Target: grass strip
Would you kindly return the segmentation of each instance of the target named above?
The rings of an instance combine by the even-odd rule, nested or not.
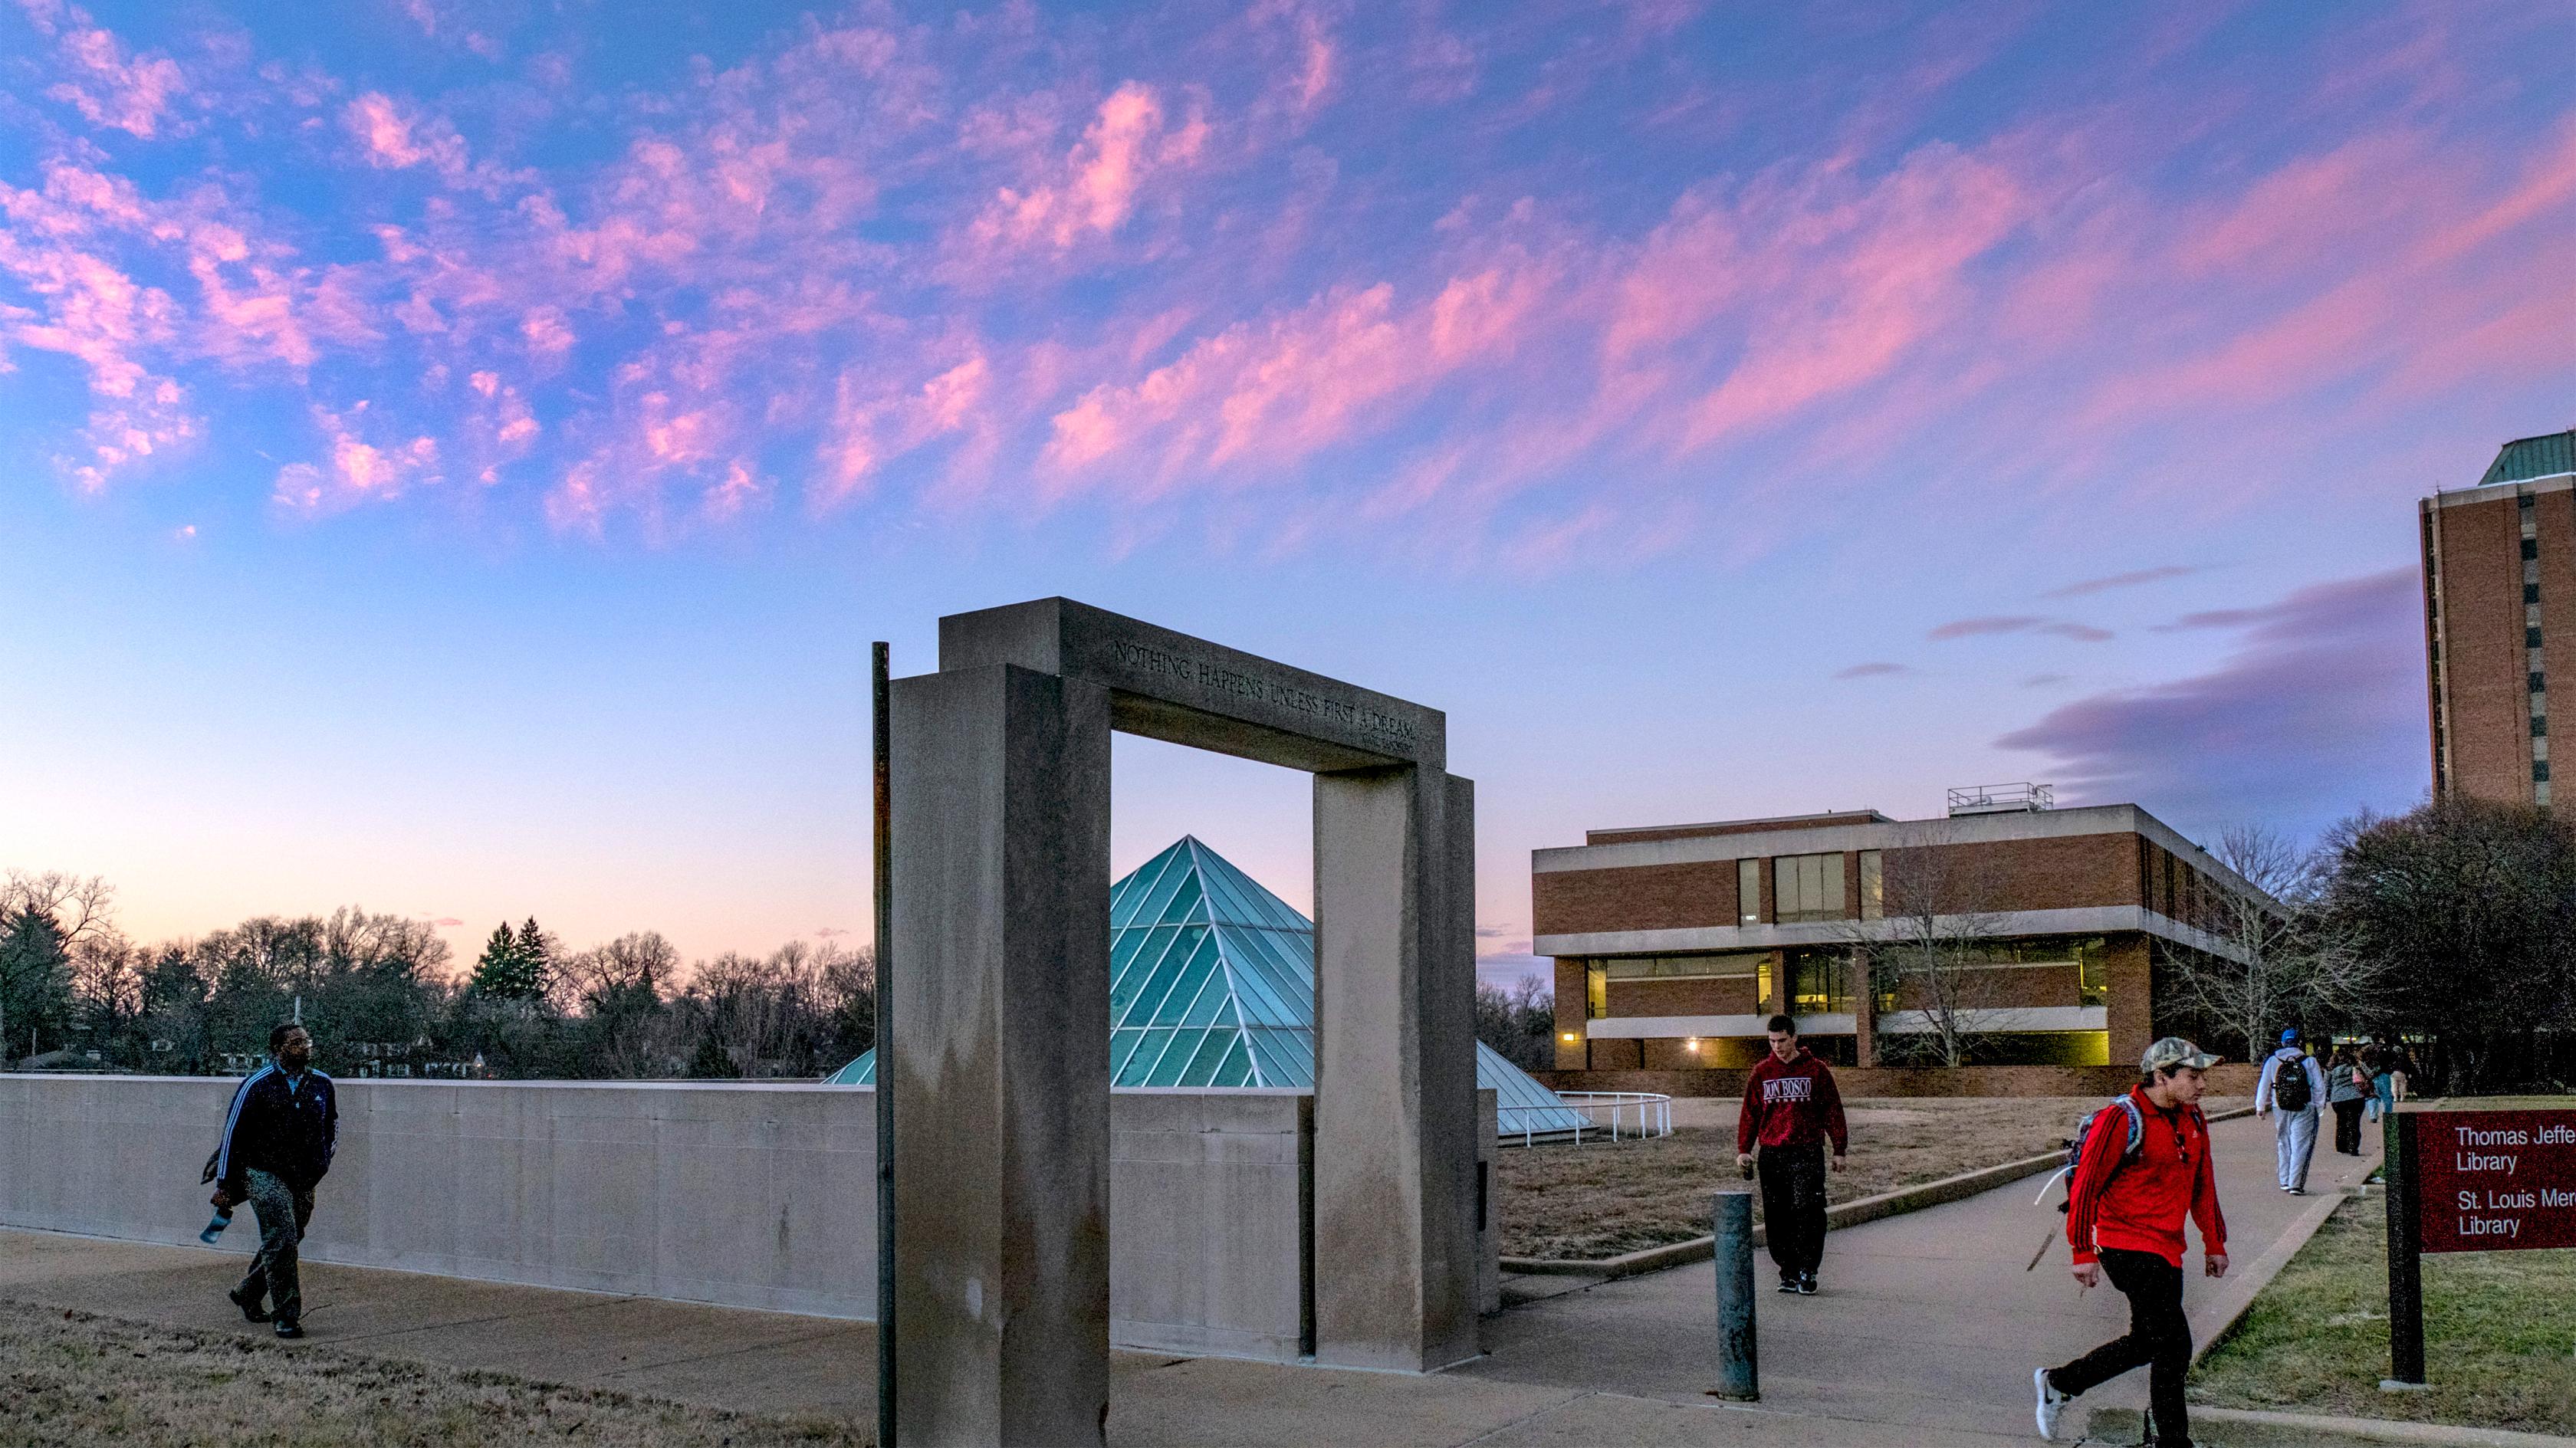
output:
[[[2422,1259],[2428,1392],[2388,1394],[2376,1386],[2389,1369],[2385,1201],[2375,1194],[2343,1205],[2258,1297],[2236,1332],[2207,1356],[2195,1372],[2192,1399],[2213,1405],[2562,1434],[2576,1430],[2576,1250],[2443,1254]]]

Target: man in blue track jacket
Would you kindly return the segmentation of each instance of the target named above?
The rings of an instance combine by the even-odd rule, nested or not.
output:
[[[257,1212],[261,1244],[247,1275],[228,1295],[250,1321],[273,1320],[261,1301],[274,1297],[274,1333],[281,1338],[303,1337],[297,1248],[313,1212],[315,1186],[328,1171],[336,1143],[336,1103],[331,1078],[310,1066],[311,1039],[300,1023],[275,1026],[270,1035],[271,1062],[248,1076],[233,1095],[216,1155],[214,1205],[221,1210],[246,1201]]]

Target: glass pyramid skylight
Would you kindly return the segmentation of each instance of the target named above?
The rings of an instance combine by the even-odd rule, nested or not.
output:
[[[1187,835],[1111,887],[1111,1062],[1113,1087],[1267,1087],[1312,1090],[1315,1058],[1313,937],[1311,922],[1194,837]],[[1477,1048],[1478,1086],[1495,1089],[1510,1134],[1572,1132],[1590,1123],[1544,1087],[1480,1041]],[[872,1050],[825,1078],[827,1084],[873,1084]]]

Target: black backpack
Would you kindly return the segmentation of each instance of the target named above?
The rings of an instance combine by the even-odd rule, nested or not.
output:
[[[2312,1103],[2313,1096],[2304,1058],[2279,1057],[2273,1063],[2272,1104],[2284,1112],[2298,1112],[2306,1110]]]

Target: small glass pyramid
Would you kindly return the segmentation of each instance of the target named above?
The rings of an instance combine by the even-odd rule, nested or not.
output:
[[[1312,1090],[1315,1054],[1312,923],[1193,836],[1184,837],[1111,887],[1111,1062],[1113,1087],[1261,1087]],[[1497,1091],[1502,1120],[1509,1135],[1572,1133],[1591,1123],[1490,1047],[1477,1043],[1477,1085]],[[873,1084],[875,1060],[871,1050],[825,1078],[825,1084]]]

